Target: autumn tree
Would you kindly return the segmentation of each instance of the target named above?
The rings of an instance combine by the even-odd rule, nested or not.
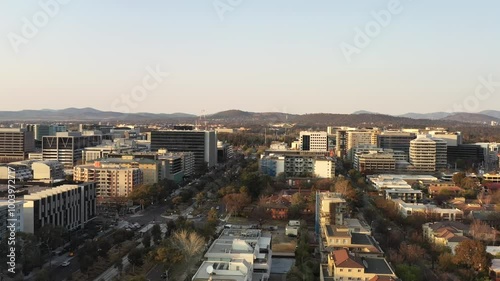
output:
[[[474,240],[466,240],[458,244],[458,245],[455,249],[455,253],[454,262],[458,265],[474,269],[475,271],[480,272],[487,271],[491,263],[491,260],[486,251],[486,247],[482,242]]]
[[[249,195],[248,194],[240,193],[233,193],[231,194],[227,194],[227,195],[223,197],[223,201],[226,206],[226,210],[230,213],[233,214],[237,214],[241,213],[242,210],[251,203],[251,199]]]

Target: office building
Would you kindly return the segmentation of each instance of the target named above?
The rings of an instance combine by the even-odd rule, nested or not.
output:
[[[480,145],[466,144],[455,146],[447,146],[447,153],[448,163],[453,167],[461,169],[476,167],[479,167],[485,163],[485,150]]]
[[[34,189],[29,195],[25,195],[23,199],[24,219],[24,232],[31,233],[36,233],[42,227],[48,224],[56,226],[61,226],[70,231],[83,228],[85,224],[95,218],[96,214],[96,187],[94,183],[80,183],[82,184],[64,185],[53,188],[43,188],[38,190]]]
[[[408,156],[409,154],[410,146],[410,142],[416,138],[416,135],[413,133],[402,132],[396,131],[385,131],[377,136],[377,146],[384,149],[391,149],[399,151],[404,151]]]
[[[300,144],[300,150],[304,151],[308,151],[327,152],[328,150],[328,139],[327,132],[317,132],[301,131],[300,134],[299,140]]]
[[[410,161],[413,170],[417,171],[426,172],[434,172],[443,169],[447,169],[447,145],[446,141],[439,139],[432,138],[428,135],[419,135],[415,140],[410,141]]]
[[[20,164],[0,164],[0,180],[7,182],[7,180],[25,181],[30,180],[33,178],[32,170],[29,166]]]
[[[217,164],[217,139],[215,131],[177,130],[165,130],[161,131],[151,131],[151,151],[157,151],[164,148],[170,152],[193,152],[195,157],[195,169],[200,169],[207,165],[211,167]]]
[[[217,144],[217,161],[220,163],[226,162],[234,156],[233,147],[231,144],[222,142],[223,141],[218,141]]]
[[[59,132],[66,132],[68,128],[64,125],[54,124],[30,124],[26,126],[26,127],[28,131],[32,131],[34,135],[34,139],[38,141],[42,141],[43,136],[54,136]]]
[[[384,191],[386,199],[390,200],[391,199],[400,199],[403,201],[407,203],[417,203],[422,202],[423,196],[423,194],[421,190],[408,189],[385,189]]]
[[[487,174],[483,174],[483,180],[492,183],[500,183],[500,174],[496,173],[485,173]]]
[[[90,164],[95,160],[104,158],[108,158],[110,154],[125,154],[134,152],[134,147],[131,145],[123,144],[120,142],[114,142],[112,143],[104,143],[100,145],[93,147],[87,147],[83,149],[82,156],[82,164]]]
[[[439,131],[429,131],[429,135],[430,134],[432,138],[444,140],[447,144],[447,146],[455,146],[462,145],[463,141],[463,137],[461,133],[462,132],[450,132],[442,130],[437,130]]]
[[[25,129],[17,128],[0,128],[0,163],[5,163],[9,162],[22,160],[27,159],[29,152],[33,152],[35,148],[33,132],[30,132]]]
[[[355,154],[353,164],[354,169],[355,169],[362,173],[375,173],[391,171],[396,171],[396,160],[393,153],[376,150],[372,150],[368,152],[359,152]]]
[[[31,168],[33,171],[33,180],[47,180],[51,181],[64,179],[65,177],[64,168],[63,164],[57,161],[50,160],[52,161],[36,161],[31,164]]]
[[[73,174],[74,181],[79,182],[96,182],[96,193],[99,201],[102,202],[112,197],[127,197],[132,193],[134,189],[143,183],[143,176],[142,171],[138,168],[128,168],[122,167],[118,164],[102,164],[99,162],[95,162],[94,165],[82,165],[74,167]]]
[[[44,136],[42,139],[42,146],[43,160],[56,160],[62,163],[66,169],[72,169],[75,165],[82,164],[82,153],[84,148],[96,146],[102,143],[102,135],[88,135],[84,136],[78,132],[60,132],[53,136]]]
[[[175,154],[173,153],[171,154],[167,154],[159,156],[159,160],[161,163],[161,174],[162,178],[166,178],[167,179],[172,180],[178,183],[182,182],[185,175],[183,167],[183,157],[179,153]]]

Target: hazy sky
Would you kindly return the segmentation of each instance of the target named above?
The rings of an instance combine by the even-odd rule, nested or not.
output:
[[[316,112],[349,113],[360,109],[392,114],[411,112],[460,111],[460,105],[465,105],[463,111],[500,110],[500,64],[500,1],[428,0],[305,1],[291,0],[214,0],[200,1],[64,0],[65,5],[51,0],[31,1],[5,0],[0,2],[0,110],[10,110],[79,107],[138,112],[166,112],[211,113],[228,109],[298,113]],[[355,40],[358,28],[362,30],[369,28],[368,43]],[[158,67],[163,72],[169,72],[169,77],[150,75]],[[488,80],[491,74],[493,82],[483,88],[480,77]],[[348,61],[341,47],[353,52]],[[47,12],[39,5],[49,2]],[[378,22],[372,12],[380,12]],[[473,95],[479,86],[478,96]]]

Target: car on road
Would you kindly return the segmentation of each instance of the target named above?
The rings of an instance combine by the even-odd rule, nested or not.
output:
[[[62,267],[66,267],[70,265],[70,261],[68,260],[67,260],[61,264]]]

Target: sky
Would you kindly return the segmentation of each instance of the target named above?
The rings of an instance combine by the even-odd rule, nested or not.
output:
[[[167,0],[159,1],[107,0],[49,0],[29,1],[5,0],[0,2],[0,110],[51,109],[91,107],[105,111],[208,114],[230,109],[260,112],[277,111],[289,113],[350,113],[361,110],[390,114],[413,112],[500,110],[500,1],[430,0],[301,1],[295,0]]]

